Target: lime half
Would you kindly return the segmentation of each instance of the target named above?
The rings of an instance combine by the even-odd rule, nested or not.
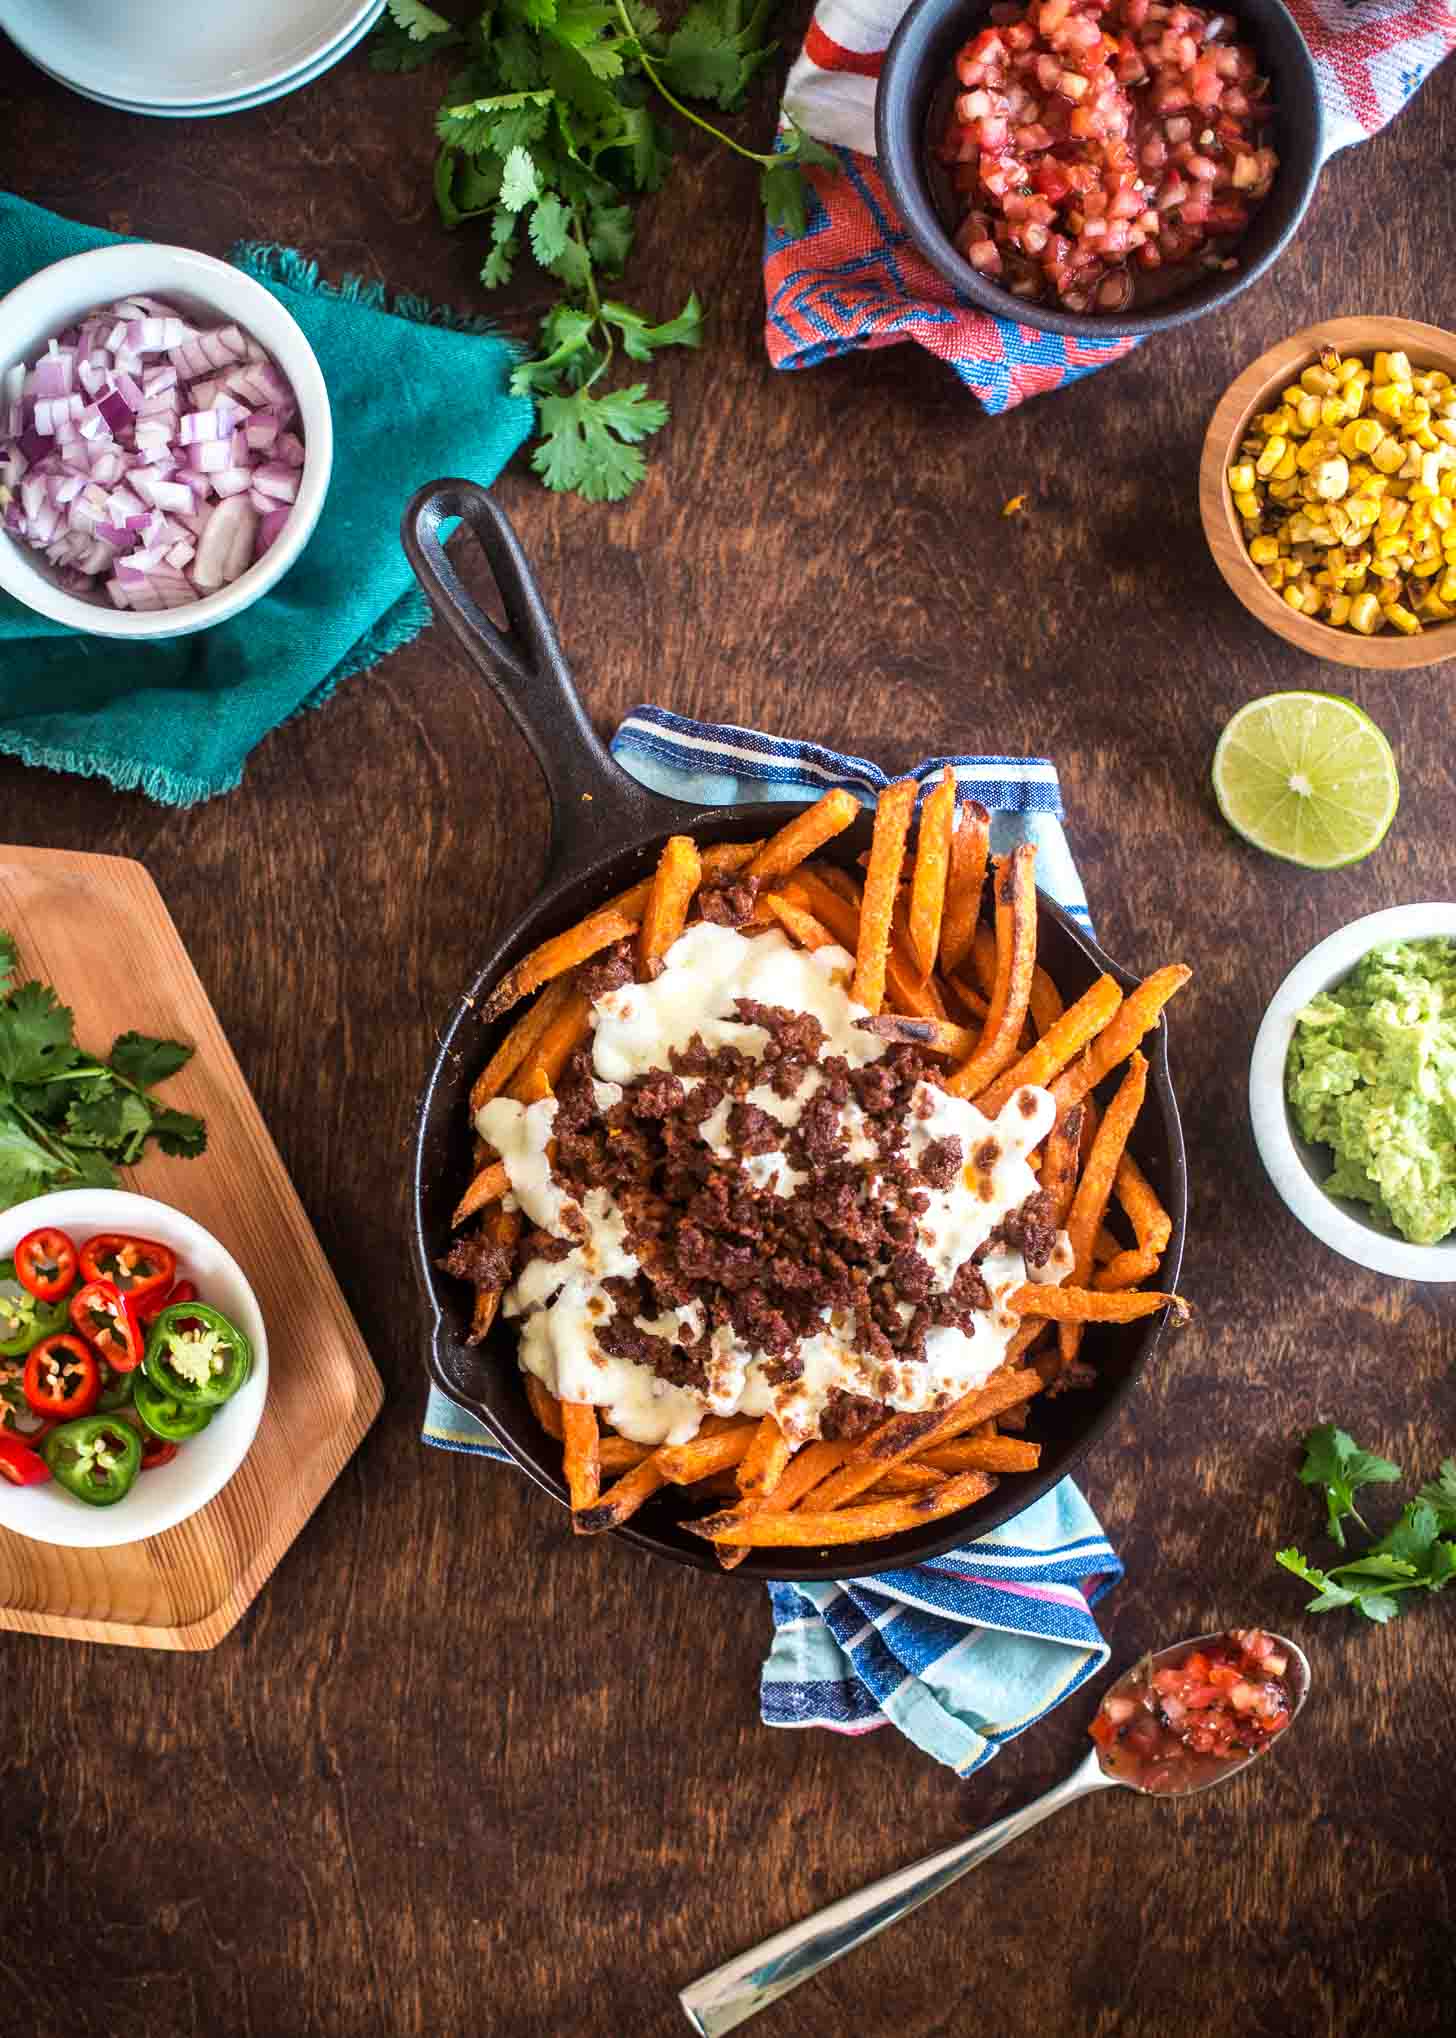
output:
[[[1369,855],[1383,839],[1398,809],[1399,785],[1396,761],[1385,735],[1357,705],[1341,696],[1293,690],[1269,695],[1248,703],[1229,721],[1220,738],[1213,762],[1213,787],[1223,817],[1241,837],[1265,852],[1312,870],[1350,865]]]

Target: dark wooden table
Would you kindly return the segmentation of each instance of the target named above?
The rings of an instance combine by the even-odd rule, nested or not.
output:
[[[1116,1657],[1230,1620],[1281,1623],[1310,1649],[1318,1688],[1286,1753],[1222,1793],[1166,1809],[1126,1799],[1084,1805],[763,2017],[764,2038],[1033,2033],[1434,2034],[1453,2030],[1450,1702],[1456,1669],[1451,1603],[1419,1604],[1389,1629],[1307,1616],[1272,1552],[1316,1534],[1317,1507],[1294,1481],[1300,1431],[1334,1418],[1423,1478],[1456,1443],[1452,1302],[1336,1260],[1284,1215],[1249,1137],[1243,1083],[1256,1020],[1280,976],[1315,940],[1360,912],[1451,891],[1450,681],[1436,671],[1367,682],[1301,657],[1253,626],[1212,569],[1195,510],[1197,452],[1216,396],[1257,351],[1316,317],[1382,309],[1449,325],[1456,70],[1448,66],[1382,138],[1330,165],[1296,247],[1235,307],[1062,394],[988,421],[943,368],[908,346],[786,377],[765,362],[752,171],[687,140],[667,191],[646,209],[630,286],[665,315],[696,285],[713,309],[706,350],[654,372],[675,408],[642,492],[615,510],[550,497],[522,470],[501,481],[602,729],[643,698],[873,754],[893,768],[954,748],[1049,752],[1104,940],[1134,968],[1184,956],[1198,972],[1174,1019],[1173,1060],[1190,1143],[1193,1207],[1185,1286],[1201,1308],[1086,1469],[1085,1485],[1129,1567],[1102,1615]],[[384,1416],[237,1631],[211,1655],[179,1659],[6,1635],[0,1705],[4,2029],[56,2038],[677,2035],[676,1988],[746,1943],[1027,1798],[1084,1746],[1087,1703],[1069,1704],[962,1787],[890,1732],[855,1742],[761,1727],[755,1683],[770,1624],[759,1589],[655,1566],[608,1542],[583,1544],[522,1478],[420,1448],[423,1329],[405,1246],[404,1141],[437,1026],[486,942],[541,877],[545,800],[521,743],[436,632],[262,745],[239,792],[186,813],[0,761],[7,839],[140,856],[169,901],[388,1383]],[[273,238],[398,286],[469,305],[478,251],[440,232],[429,203],[431,81],[372,77],[363,52],[292,99],[218,123],[130,119],[71,97],[7,50],[0,62],[0,183],[84,220],[219,252],[240,235]],[[1305,684],[1355,693],[1397,747],[1404,804],[1382,851],[1349,873],[1307,877],[1243,849],[1220,824],[1207,787],[1211,748],[1227,715],[1256,693]]]

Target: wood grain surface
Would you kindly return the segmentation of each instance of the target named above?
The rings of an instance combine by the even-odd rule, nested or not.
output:
[[[184,1210],[231,1252],[251,1283],[269,1336],[270,1386],[257,1434],[238,1472],[208,1505],[164,1535],[101,1550],[66,1549],[0,1530],[0,1629],[151,1648],[210,1649],[235,1625],[353,1451],[381,1404],[380,1380],[152,877],[133,859],[0,845],[0,923],[18,942],[24,968],[54,986],[74,1013],[77,1041],[104,1048],[123,1030],[183,1039],[197,1051],[186,1069],[165,1087],[166,1102],[204,1118],[209,1147],[193,1161],[154,1152],[141,1169],[124,1171],[122,1183]]]
[[[1294,1479],[1301,1430],[1333,1417],[1422,1477],[1456,1444],[1456,1294],[1396,1284],[1336,1261],[1284,1215],[1256,1162],[1242,1095],[1254,1027],[1279,978],[1317,939],[1360,912],[1452,891],[1450,671],[1379,677],[1320,665],[1253,624],[1219,579],[1198,523],[1198,451],[1217,396],[1264,347],[1320,317],[1381,310],[1451,326],[1449,194],[1456,169],[1456,67],[1447,66],[1381,138],[1330,163],[1298,240],[1267,279],[1222,315],[1144,346],[1124,363],[996,421],[982,416],[945,368],[907,345],[781,377],[765,362],[753,172],[685,137],[666,192],[648,205],[626,295],[668,313],[696,286],[713,309],[709,345],[652,372],[676,408],[642,492],[617,510],[552,499],[518,471],[500,489],[550,593],[600,728],[642,698],[872,753],[893,770],[939,749],[1027,749],[1055,757],[1102,939],[1134,968],[1184,955],[1199,973],[1172,1025],[1194,1200],[1185,1283],[1201,1312],[1088,1466],[1085,1485],[1129,1567],[1101,1614],[1116,1658],[1235,1619],[1285,1623],[1312,1655],[1315,1694],[1286,1750],[1221,1792],[1166,1808],[1118,1797],[1080,1806],[764,2016],[762,2038],[1017,2038],[1039,2032],[1156,2038],[1187,2029],[1265,2038],[1449,2033],[1453,2025],[1450,1707],[1456,1664],[1451,1594],[1381,1629],[1303,1613],[1272,1551],[1316,1536],[1318,1509]],[[488,940],[541,878],[546,807],[521,742],[436,631],[259,748],[240,791],[187,813],[0,762],[9,839],[137,855],[154,871],[389,1387],[386,1411],[238,1629],[210,1655],[179,1659],[7,1636],[0,1760],[5,2026],[47,2038],[598,2038],[679,2038],[676,1987],[764,1933],[1024,1800],[1078,1754],[1091,1702],[1066,1706],[963,1787],[888,1732],[857,1741],[762,1728],[755,1679],[770,1627],[763,1594],[573,1540],[555,1507],[511,1473],[420,1449],[422,1326],[405,1251],[404,1141],[437,1026]],[[466,304],[480,252],[439,232],[430,207],[432,80],[372,77],[363,51],[292,99],[220,122],[146,122],[80,102],[7,53],[0,63],[0,182],[78,217],[220,252],[242,233]],[[1368,865],[1313,878],[1247,852],[1223,830],[1207,786],[1216,733],[1248,697],[1299,684],[1355,693],[1395,743],[1405,787],[1397,824]]]

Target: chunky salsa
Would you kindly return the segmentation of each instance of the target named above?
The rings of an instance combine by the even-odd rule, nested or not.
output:
[[[989,25],[964,45],[956,59],[957,92],[938,144],[954,193],[954,244],[970,265],[1021,298],[1053,302],[1074,313],[1122,311],[1149,286],[1186,282],[1193,267],[1232,267],[1231,246],[1270,189],[1276,170],[1269,86],[1231,14],[1149,0],[1030,0],[1030,4],[992,5]]]
[[[1293,1710],[1286,1653],[1275,1638],[1258,1629],[1234,1630],[1212,1642],[1195,1645],[1180,1661],[1145,1658],[1107,1693],[1089,1730],[1105,1772],[1146,1791],[1176,1794],[1202,1786],[1266,1748],[1289,1724]]]

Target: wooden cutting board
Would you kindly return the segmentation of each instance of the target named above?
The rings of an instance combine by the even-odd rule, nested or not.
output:
[[[206,1119],[209,1148],[197,1160],[172,1159],[153,1149],[123,1185],[178,1207],[203,1225],[236,1257],[256,1292],[270,1338],[269,1392],[256,1440],[236,1475],[207,1507],[165,1535],[113,1549],[66,1550],[0,1530],[0,1628],[143,1647],[198,1651],[216,1646],[240,1618],[359,1443],[382,1403],[382,1387],[375,1368],[169,913],[145,868],[129,859],[0,845],[0,922],[19,944],[23,974],[49,982],[74,1012],[78,1042],[105,1051],[128,1028],[192,1043],[195,1058],[160,1091],[167,1102]]]

